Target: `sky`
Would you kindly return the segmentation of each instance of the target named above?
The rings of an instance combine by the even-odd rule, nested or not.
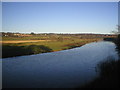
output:
[[[120,0],[1,0],[4,2],[118,2]]]
[[[3,2],[2,5],[2,30],[5,32],[11,32],[30,33],[32,32],[37,33],[109,33],[114,30],[116,30],[116,25],[118,25],[118,3],[116,2]]]

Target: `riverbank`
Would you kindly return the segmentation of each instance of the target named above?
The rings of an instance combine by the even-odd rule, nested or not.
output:
[[[119,88],[119,79],[117,78],[119,78],[118,74],[120,73],[118,73],[120,69],[119,65],[120,67],[120,60],[117,61],[113,60],[108,60],[108,61],[101,63],[97,66],[97,68],[99,72],[99,77],[94,79],[94,80],[88,83],[87,83],[81,87],[79,88]]]
[[[27,43],[29,42],[23,43],[14,43],[10,42],[12,43],[6,43],[8,44],[4,43],[2,45],[2,58],[13,57],[26,55],[30,55],[42,53],[52,52],[64,50],[73,48],[82,46],[88,43],[92,42],[96,42],[102,40],[100,39],[76,39],[72,40],[71,38],[71,40],[55,41],[51,41],[37,42],[33,42],[29,43],[31,42]]]
[[[105,62],[100,63],[96,66],[97,70],[99,73],[99,77],[90,82],[86,84],[81,87],[78,88],[119,88],[119,78],[118,80],[119,76],[118,76],[120,69],[120,59],[116,61],[113,59],[107,59],[109,60],[105,60]],[[119,34],[117,39],[113,41],[116,45],[117,46],[116,49],[117,50],[119,55],[120,55],[120,36]]]
[[[95,42],[84,45],[84,46],[68,50],[65,50],[57,52],[48,53],[33,55],[24,56],[11,58],[6,58],[2,59],[3,67],[3,76],[4,74],[3,81],[3,88],[74,88],[82,85],[88,81],[89,81],[93,80],[96,76],[95,68],[94,68],[97,64],[105,59],[110,56],[117,59],[117,54],[115,51],[115,45],[113,44],[115,43],[102,41],[103,42]]]

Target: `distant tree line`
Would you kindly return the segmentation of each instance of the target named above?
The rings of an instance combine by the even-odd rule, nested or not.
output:
[[[24,34],[26,33],[22,33],[16,32],[18,33],[8,32],[3,32],[2,31],[1,36],[6,37],[31,37],[31,36],[35,37],[33,36],[38,37],[47,37],[45,38],[41,38],[46,40],[47,39],[61,41],[62,42],[64,40],[71,39],[72,38],[85,39],[100,38],[111,37],[115,37],[118,35],[114,34],[98,34],[86,33],[84,34],[80,33],[74,34],[70,34],[56,33],[33,33],[35,32],[28,33]]]

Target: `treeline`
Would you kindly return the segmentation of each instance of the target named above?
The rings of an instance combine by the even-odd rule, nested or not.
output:
[[[84,34],[80,33],[74,34],[64,34],[60,33],[62,34],[56,33],[37,33],[37,34],[32,32],[27,34],[21,33],[11,33],[9,32],[5,33],[7,32],[2,32],[1,37],[2,35],[2,40],[55,40],[60,41],[67,40],[82,39],[96,39],[94,38],[98,39],[109,38],[113,38],[117,37],[117,35],[109,34],[96,34],[88,33]]]
[[[33,33],[35,32],[27,33],[23,33],[15,32],[17,33],[11,32],[0,32],[2,36],[10,36],[23,35],[55,35],[68,36],[94,36],[98,37],[103,36],[101,37],[108,36],[112,36],[113,37],[117,35],[114,34],[100,34],[86,33],[78,33],[74,34],[70,33],[64,34],[66,33]]]

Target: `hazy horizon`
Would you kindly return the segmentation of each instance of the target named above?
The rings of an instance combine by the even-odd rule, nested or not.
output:
[[[96,33],[105,34],[109,33],[114,30],[116,30],[116,25],[118,25],[118,2],[3,2],[2,5],[2,13],[3,19],[2,17],[3,25],[3,32],[11,32],[30,33],[32,32],[37,33]]]

